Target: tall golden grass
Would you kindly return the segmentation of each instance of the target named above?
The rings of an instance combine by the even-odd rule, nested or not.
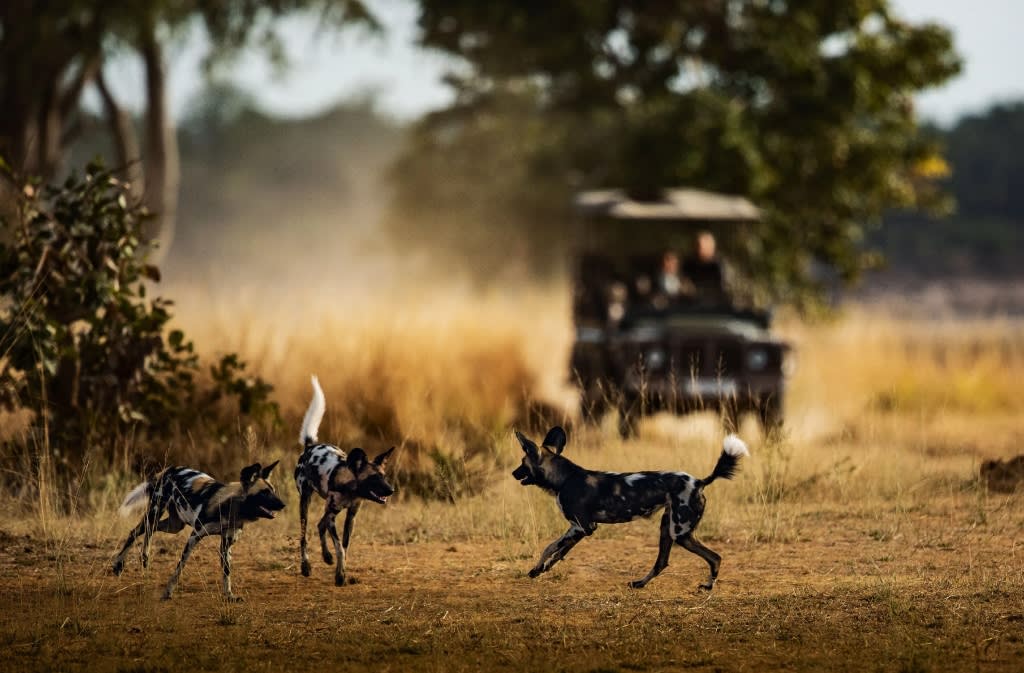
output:
[[[557,284],[525,291],[479,293],[468,289],[435,287],[362,296],[357,291],[215,296],[198,287],[169,288],[178,301],[178,324],[209,354],[237,350],[274,387],[286,423],[271,433],[238,427],[238,436],[216,440],[190,437],[168,438],[167,455],[185,456],[199,466],[239,463],[245,459],[284,459],[283,482],[297,456],[299,423],[310,396],[309,374],[318,374],[327,395],[327,413],[320,437],[345,447],[363,446],[372,453],[397,444],[398,486],[406,491],[405,513],[381,529],[398,540],[425,534],[446,537],[487,534],[516,539],[548,535],[562,526],[556,510],[542,504],[545,495],[520,488],[506,473],[520,459],[509,430],[524,423],[537,400],[570,418],[575,403],[566,368],[572,336],[566,287]],[[773,536],[785,528],[773,506],[777,502],[850,503],[958,492],[972,487],[980,460],[1016,453],[1024,436],[1018,417],[1024,397],[1024,325],[1013,319],[936,322],[904,320],[858,308],[827,324],[806,325],[794,319],[783,320],[778,331],[795,344],[797,365],[788,390],[785,431],[777,440],[765,442],[751,418],[739,429],[752,446],[746,477],[715,495],[735,505],[710,516],[706,525],[713,532],[723,518],[743,516],[749,536]],[[567,456],[595,469],[682,469],[699,474],[711,469],[722,434],[718,419],[708,414],[679,419],[658,416],[642,423],[639,439],[621,442],[610,421],[597,428],[573,427]],[[111,510],[135,474],[111,475],[106,468],[78,484],[88,509]],[[440,496],[439,501],[412,497],[412,493]],[[453,510],[446,503],[458,499],[464,503]],[[114,466],[130,472],[127,459]]]

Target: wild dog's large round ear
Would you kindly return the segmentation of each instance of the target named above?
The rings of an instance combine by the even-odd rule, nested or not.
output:
[[[242,469],[240,475],[240,480],[243,486],[247,487],[254,483],[260,475],[262,470],[261,464],[257,462]]]
[[[516,429],[515,434],[523,450],[530,458],[534,459],[538,458],[539,450],[535,443]]]
[[[386,451],[376,456],[373,462],[377,467],[381,467],[385,465],[394,451],[396,447],[393,446]]]
[[[543,441],[543,446],[554,449],[556,454],[561,454],[567,442],[567,437],[565,431],[559,426],[553,426],[548,432]]]
[[[260,475],[263,479],[267,479],[270,475],[273,470],[278,464],[280,460],[277,460],[272,463],[261,470]]]
[[[347,466],[353,473],[358,474],[365,466],[368,460],[367,455],[363,449],[354,447],[348,455],[347,460]]]

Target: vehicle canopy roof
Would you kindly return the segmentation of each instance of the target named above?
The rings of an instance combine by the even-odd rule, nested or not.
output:
[[[673,223],[694,223],[701,224],[754,222],[760,219],[760,210],[744,197],[723,194],[691,188],[680,187],[662,190],[659,198],[651,200],[632,199],[624,190],[616,189],[583,191],[577,194],[574,203],[577,212],[588,219],[608,219],[627,222]]]
[[[760,221],[761,211],[746,198],[686,187],[663,189],[655,199],[636,199],[621,189],[592,190],[579,192],[574,199],[574,209],[578,216],[574,235],[577,251],[617,253],[659,250],[666,246],[676,246],[689,243],[693,233],[701,229],[709,229],[721,238],[728,239],[737,234],[744,225]]]

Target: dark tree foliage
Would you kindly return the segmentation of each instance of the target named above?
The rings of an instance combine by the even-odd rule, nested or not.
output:
[[[914,173],[916,164],[935,155],[937,147],[918,133],[911,95],[955,75],[960,66],[948,30],[933,24],[911,25],[892,13],[887,0],[789,2],[785,0],[704,0],[697,2],[652,2],[641,0],[565,0],[558,2],[477,2],[466,0],[422,0],[422,44],[457,57],[450,79],[457,98],[451,107],[422,120],[394,174],[398,192],[397,227],[424,221],[424,238],[440,235],[449,243],[467,242],[473,254],[488,254],[481,240],[534,234],[547,246],[553,227],[563,227],[571,191],[580,187],[623,186],[639,197],[652,197],[662,188],[681,184],[746,195],[766,209],[766,221],[730,253],[768,295],[799,302],[815,296],[814,262],[822,263],[847,282],[873,261],[862,249],[863,229],[891,207],[942,206],[941,194]]]
[[[1024,266],[1024,152],[1024,102],[995,104],[984,112],[964,117],[948,129],[931,127],[925,131],[943,145],[949,162],[949,169],[941,184],[956,199],[956,213],[942,218],[928,217],[926,213],[903,211],[889,214],[882,229],[872,236],[871,242],[885,252],[891,272],[929,278],[954,274],[993,278],[1020,277]]]
[[[191,428],[217,422],[218,401],[226,396],[238,399],[237,411],[257,419],[277,421],[277,407],[270,399],[272,388],[261,379],[244,375],[245,364],[234,355],[224,356],[203,383],[199,359],[192,344],[181,330],[169,329],[172,301],[147,297],[147,282],[159,281],[159,272],[140,255],[141,226],[146,213],[130,201],[127,187],[107,170],[91,164],[82,178],[71,176],[62,186],[23,186],[17,216],[3,220],[0,229],[0,372],[0,405],[7,409],[29,409],[36,412],[39,443],[50,448],[62,462],[74,468],[90,443],[132,430],[156,438],[185,423]]]

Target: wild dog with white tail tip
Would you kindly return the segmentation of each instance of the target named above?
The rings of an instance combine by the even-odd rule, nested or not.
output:
[[[642,579],[630,582],[631,588],[642,588],[667,567],[673,544],[677,544],[704,559],[710,567],[710,578],[699,588],[711,591],[718,577],[721,556],[696,540],[694,533],[704,513],[705,503],[704,489],[718,478],[730,479],[736,474],[739,458],[749,453],[740,437],[732,435],[725,438],[721,455],[711,474],[701,480],[683,472],[653,472],[615,473],[587,470],[561,455],[568,439],[564,430],[558,426],[551,428],[540,447],[521,433],[515,432],[525,454],[522,463],[512,474],[523,485],[536,485],[554,495],[563,515],[572,524],[566,533],[547,547],[528,575],[533,578],[548,570],[565,556],[579,541],[593,533],[600,523],[626,523],[640,517],[647,517],[665,507],[661,520],[659,553],[652,570]]]
[[[200,471],[185,467],[170,467],[162,471],[151,480],[141,483],[128,494],[121,507],[122,514],[126,515],[148,498],[147,509],[142,521],[132,530],[113,563],[113,572],[119,576],[123,571],[125,555],[139,536],[144,534],[142,558],[143,567],[149,566],[151,539],[154,531],[178,534],[187,524],[193,528],[175,571],[167,585],[162,598],[170,600],[183,568],[195,547],[207,535],[220,535],[223,582],[223,594],[228,600],[237,601],[242,600],[233,595],[231,587],[231,548],[244,524],[262,519],[273,519],[276,513],[285,507],[268,478],[278,461],[264,467],[258,462],[241,470],[239,482],[223,483]],[[160,519],[166,509],[168,517]]]
[[[327,546],[326,535],[330,533],[336,556],[335,585],[344,586],[346,577],[346,559],[355,517],[363,499],[383,505],[395,491],[385,478],[386,463],[394,451],[394,446],[370,460],[362,448],[354,448],[347,454],[334,445],[319,443],[316,438],[325,410],[325,398],[316,376],[312,378],[313,396],[305,416],[299,438],[303,450],[295,470],[295,481],[300,499],[300,551],[302,575],[308,577],[311,572],[306,539],[308,509],[314,491],[326,500],[325,511],[318,524],[318,529],[323,561],[330,566],[335,560]],[[340,543],[335,523],[336,516],[342,509],[346,509],[343,537]]]

